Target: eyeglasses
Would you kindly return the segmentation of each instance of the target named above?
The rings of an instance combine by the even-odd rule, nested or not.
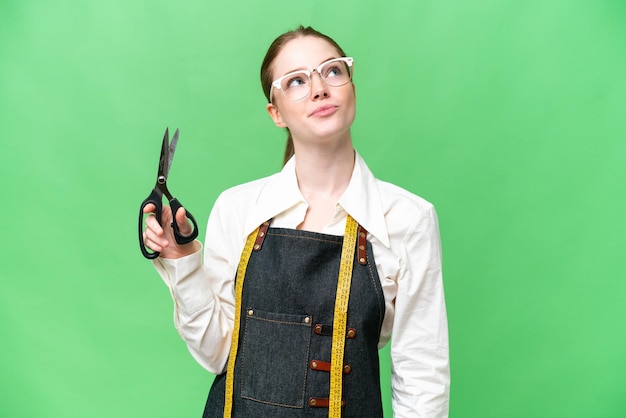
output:
[[[329,86],[334,87],[339,87],[349,83],[352,77],[353,69],[353,57],[341,57],[328,60],[319,65],[316,69],[294,71],[283,76],[272,82],[269,95],[271,103],[273,88],[280,90],[287,99],[293,101],[298,101],[308,96],[311,91],[311,77],[313,72],[317,72],[322,80]]]

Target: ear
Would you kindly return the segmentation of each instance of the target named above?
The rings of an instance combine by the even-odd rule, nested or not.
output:
[[[266,109],[270,117],[273,121],[276,126],[280,128],[286,128],[287,126],[283,121],[279,111],[277,107],[273,104],[269,102],[266,106]]]

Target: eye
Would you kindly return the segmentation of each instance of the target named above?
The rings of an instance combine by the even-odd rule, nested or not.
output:
[[[308,79],[305,73],[298,73],[290,76],[284,79],[282,83],[281,83],[284,89],[298,88],[299,87],[308,85]]]
[[[345,72],[345,70],[340,63],[334,63],[325,68],[324,69],[324,77],[326,78],[331,77],[335,77],[343,75]]]

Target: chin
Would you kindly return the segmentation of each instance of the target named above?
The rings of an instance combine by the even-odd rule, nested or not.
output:
[[[342,118],[331,118],[318,124],[312,129],[313,133],[319,135],[320,137],[341,135],[349,132],[351,127],[354,120],[354,115],[350,115],[352,116],[346,119]]]

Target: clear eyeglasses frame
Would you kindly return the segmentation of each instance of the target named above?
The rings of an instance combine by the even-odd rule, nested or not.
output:
[[[273,89],[280,90],[287,99],[291,101],[296,101],[301,100],[310,95],[311,89],[311,77],[314,72],[317,72],[323,82],[327,85],[333,87],[339,87],[349,83],[352,78],[354,61],[352,57],[339,57],[321,63],[317,68],[310,70],[300,70],[289,73],[273,81],[270,90],[269,98],[271,103]]]

